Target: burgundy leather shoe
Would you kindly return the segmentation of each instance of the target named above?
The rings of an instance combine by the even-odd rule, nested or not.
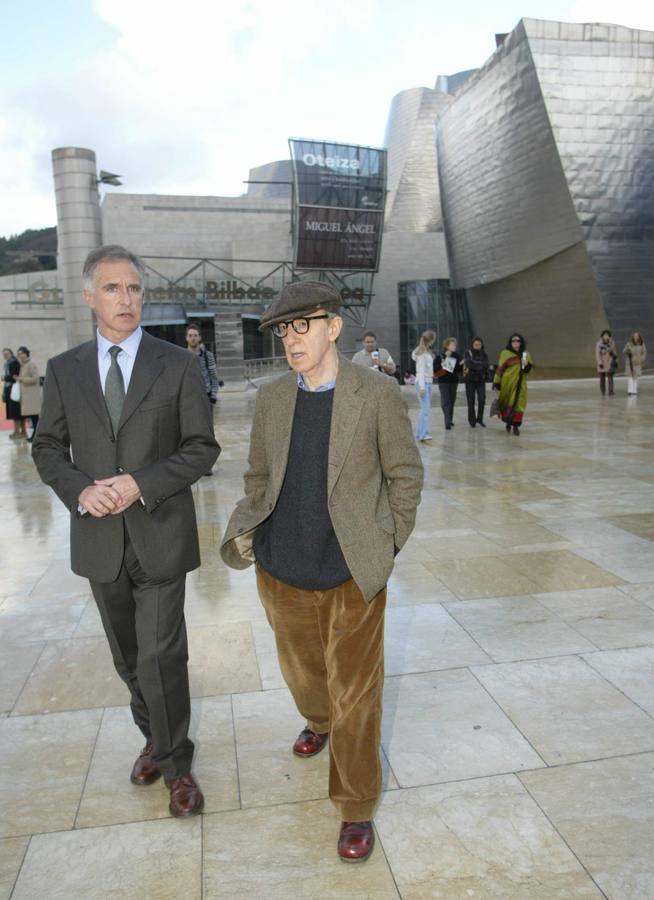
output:
[[[202,811],[204,803],[204,797],[193,777],[190,773],[171,780],[166,779],[165,782],[170,792],[170,799],[169,810],[174,817],[188,817],[198,814]]]
[[[293,753],[298,756],[305,757],[310,757],[320,752],[327,743],[328,733],[321,734],[313,732],[310,728],[306,727],[301,732],[293,745]]]
[[[364,862],[371,854],[374,847],[374,833],[371,820],[360,822],[342,822],[338,843],[338,853],[341,860],[345,862]]]
[[[152,745],[149,741],[141,752],[134,765],[131,774],[130,779],[133,784],[141,786],[145,786],[151,784],[160,778],[161,774],[160,770],[152,760],[152,755],[153,749]]]

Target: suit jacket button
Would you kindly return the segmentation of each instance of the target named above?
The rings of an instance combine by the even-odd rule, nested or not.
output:
[[[244,528],[243,527],[239,527],[241,528],[238,528],[238,533],[240,534],[244,532]]]
[[[116,472],[119,474],[123,474],[124,472],[124,468],[119,466],[118,468],[117,466]]]

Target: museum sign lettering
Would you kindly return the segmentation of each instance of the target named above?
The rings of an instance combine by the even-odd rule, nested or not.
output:
[[[153,287],[147,286],[145,292],[145,301],[149,303],[219,303],[223,301],[240,301],[246,303],[255,303],[269,304],[279,292],[271,288],[263,286],[250,286],[236,280],[217,281],[206,280],[203,290],[181,284],[169,284]],[[364,293],[363,288],[343,288],[340,293],[343,300],[363,301]]]

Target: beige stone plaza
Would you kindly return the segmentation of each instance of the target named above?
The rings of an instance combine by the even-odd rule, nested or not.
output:
[[[216,434],[224,449],[212,476],[194,486],[203,550],[203,567],[188,577],[187,601],[196,775],[206,797],[205,813],[191,820],[173,820],[168,813],[168,793],[161,781],[142,789],[129,783],[130,768],[143,743],[129,713],[127,690],[115,674],[88,584],[68,569],[68,511],[37,479],[27,443],[15,444],[0,432],[3,553],[0,610],[0,897],[15,900],[137,900],[358,898],[544,900],[605,897],[636,900],[654,897],[654,378],[646,377],[637,398],[627,398],[624,378],[617,379],[616,396],[601,398],[596,380],[533,383],[522,436],[512,437],[493,419],[485,430],[468,428],[461,389],[452,432],[446,432],[434,397],[430,444],[420,445],[427,479],[416,530],[400,555],[389,588],[383,753],[386,787],[375,821],[378,846],[362,866],[342,865],[335,852],[340,820],[327,798],[327,755],[304,761],[291,755],[291,744],[302,725],[279,673],[271,632],[256,594],[253,571],[227,570],[217,553],[222,530],[241,491],[255,391],[221,394],[216,411]],[[405,388],[414,422],[417,411],[413,389]]]

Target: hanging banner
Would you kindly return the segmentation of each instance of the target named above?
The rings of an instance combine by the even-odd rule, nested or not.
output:
[[[290,146],[295,182],[296,220],[295,268],[377,271],[381,246],[386,189],[386,151],[382,149],[309,140],[290,139]]]
[[[298,208],[297,227],[297,267],[328,269],[364,270],[376,271],[381,236],[382,216],[378,213],[307,206]]]

